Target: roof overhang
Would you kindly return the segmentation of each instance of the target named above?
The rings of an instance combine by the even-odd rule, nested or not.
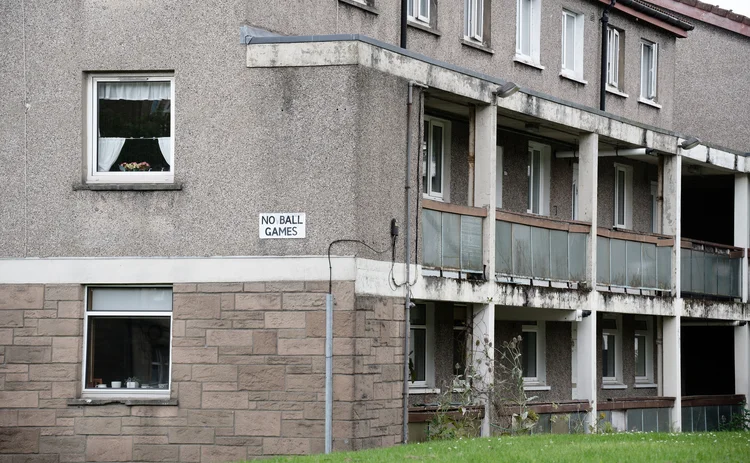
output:
[[[678,37],[683,38],[687,38],[687,32],[693,29],[693,25],[681,20],[643,2],[632,0],[619,0],[614,4],[614,9],[622,13],[641,20],[665,31],[669,32]],[[607,5],[611,4],[610,0],[597,0],[601,3]]]

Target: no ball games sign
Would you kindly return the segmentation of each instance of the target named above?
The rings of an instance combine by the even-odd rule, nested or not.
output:
[[[259,236],[262,239],[279,238],[306,238],[306,213],[259,213]]]

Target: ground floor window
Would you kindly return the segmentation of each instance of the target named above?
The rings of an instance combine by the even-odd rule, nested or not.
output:
[[[434,331],[434,305],[430,303],[416,304],[410,311],[410,351],[409,358],[410,386],[416,388],[427,388],[434,387],[434,341],[433,337]]]
[[[85,333],[86,345],[85,354],[84,393],[94,393],[127,395],[138,394],[168,394],[170,383],[172,296],[171,287],[89,287],[87,293],[87,309],[85,315]]]

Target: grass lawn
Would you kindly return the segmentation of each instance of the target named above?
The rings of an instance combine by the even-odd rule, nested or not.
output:
[[[590,462],[750,462],[750,432],[722,432],[718,433],[681,433],[677,434],[627,433],[596,435],[543,435],[489,438],[421,443],[382,449],[300,457],[277,458],[269,461],[304,463],[323,462],[346,463],[393,463],[406,461],[443,462],[569,462],[573,463]]]

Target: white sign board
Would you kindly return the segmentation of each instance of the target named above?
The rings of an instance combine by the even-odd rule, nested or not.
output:
[[[261,213],[259,216],[259,236],[261,239],[282,238],[306,238],[306,213]]]

